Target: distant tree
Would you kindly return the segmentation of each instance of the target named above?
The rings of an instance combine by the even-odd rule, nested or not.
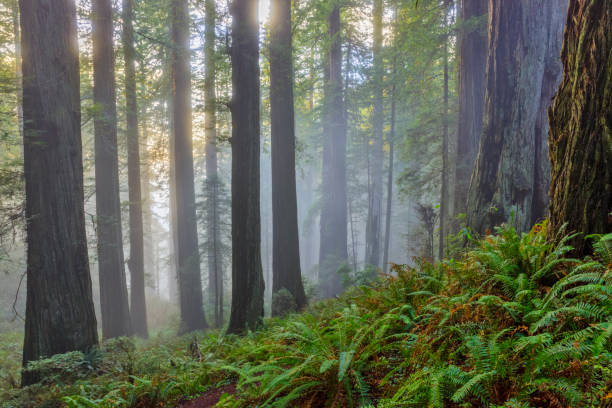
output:
[[[336,272],[348,260],[347,237],[346,150],[346,119],[344,115],[342,77],[342,56],[340,32],[340,9],[338,5],[334,5],[328,16],[328,35],[331,42],[327,57],[327,68],[325,90],[325,115],[323,119],[326,123],[323,139],[323,146],[321,194],[320,240],[319,263],[319,279],[321,294],[325,297],[332,297],[338,295],[342,289],[341,277]]]
[[[130,335],[132,331],[131,327],[124,261],[119,190],[116,96],[114,65],[112,4],[110,0],[92,0],[94,99],[96,110],[94,121],[95,145],[96,212],[98,247],[98,256],[102,326],[103,338],[109,338]]]
[[[459,13],[459,26],[457,42],[459,93],[459,106],[456,162],[455,173],[454,200],[454,214],[466,213],[467,197],[471,176],[478,151],[478,145],[482,130],[485,90],[486,85],[485,76],[487,56],[487,38],[485,17],[488,11],[488,0],[460,0]]]
[[[373,132],[371,146],[371,173],[368,178],[370,181],[368,189],[368,214],[366,228],[366,242],[365,263],[378,268],[380,261],[380,252],[381,236],[383,185],[382,175],[383,165],[383,79],[384,69],[382,52],[383,30],[383,21],[384,7],[383,0],[374,0],[373,7],[373,65],[372,69],[373,109],[371,118]]]
[[[232,99],[231,104],[232,124],[232,299],[230,320],[228,329],[228,333],[242,333],[249,329],[253,329],[260,325],[264,311],[264,284],[261,255],[260,182],[260,84],[257,0],[235,0],[232,6],[232,41],[231,52],[232,74]]]
[[[140,170],[141,166],[137,99],[136,90],[135,59],[133,24],[134,15],[133,6],[133,0],[123,0],[123,28],[122,37],[125,66],[126,132],[128,152],[128,179],[129,203],[130,257],[128,263],[131,280],[131,298],[130,296],[132,322],[134,333],[142,337],[148,337],[145,294],[144,246],[143,219]]]
[[[566,222],[568,230],[591,234],[612,232],[612,62],[612,1],[570,0],[562,54],[564,75],[550,111],[550,129],[548,141],[550,146],[551,174],[550,233],[554,236]],[[572,242],[578,254],[587,254],[590,250],[589,245],[581,237]]]
[[[486,98],[484,111],[483,132],[480,140],[479,151],[468,195],[468,226],[480,234],[510,219],[519,231],[526,231],[538,220],[544,218],[546,211],[546,187],[548,183],[548,168],[546,136],[548,132],[546,113],[555,89],[560,80],[561,68],[559,57],[567,0],[519,0],[515,1],[491,0],[489,4],[489,35]]]
[[[181,333],[207,328],[202,301],[202,289],[196,218],[192,133],[191,82],[189,37],[190,19],[187,0],[172,0],[172,15],[173,87],[173,98],[172,102],[173,114],[173,144],[176,197],[176,212],[177,258],[181,321]]]
[[[215,83],[216,69],[215,46],[215,32],[216,10],[214,0],[205,0],[205,116],[206,162],[207,225],[208,231],[208,240],[207,245],[209,281],[209,295],[215,319],[215,325],[220,328],[223,324],[223,261],[220,228],[220,214],[219,195],[220,183],[218,175],[216,124],[216,104]]]
[[[75,4],[73,0],[20,0],[20,8],[22,37],[23,65],[24,166],[26,188],[27,252],[27,298],[23,361],[24,367],[30,361],[60,353],[76,350],[84,351],[97,344],[98,340],[89,269],[85,228],[83,178],[80,118],[79,69]],[[37,380],[36,374],[24,370],[21,385],[29,385]]]
[[[273,244],[273,294],[285,289],[292,295],[298,310],[306,306],[306,297],[301,278],[295,166],[295,127],[294,110],[292,36],[291,21],[291,0],[272,0],[271,5],[270,38],[270,99],[271,133]],[[277,315],[287,311],[275,310],[273,303],[272,314]]]

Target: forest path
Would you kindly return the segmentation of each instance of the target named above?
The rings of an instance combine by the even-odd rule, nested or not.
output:
[[[230,384],[218,388],[212,389],[201,395],[195,399],[187,401],[181,402],[176,408],[210,408],[216,406],[220,399],[223,394],[234,394],[236,391],[236,384]]]

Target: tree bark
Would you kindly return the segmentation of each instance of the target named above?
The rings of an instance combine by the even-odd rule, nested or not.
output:
[[[191,82],[189,36],[190,20],[187,0],[173,0],[172,9],[173,79],[173,104],[174,158],[176,189],[176,219],[178,278],[181,321],[181,333],[207,328],[202,301],[202,289],[197,231],[192,140]]]
[[[260,181],[260,84],[257,0],[235,0],[232,6],[232,45],[231,52],[232,74],[232,100],[231,105],[232,123],[232,301],[230,321],[228,329],[228,333],[240,333],[254,329],[260,325],[264,312],[264,283],[261,256]]]
[[[273,294],[284,288],[291,293],[299,310],[306,306],[306,298],[302,282],[300,262],[295,163],[295,130],[293,84],[293,69],[291,15],[291,0],[271,0],[270,48],[270,94],[272,185],[273,245]],[[272,309],[272,315],[279,315],[287,311]]]
[[[395,78],[393,78],[393,83],[391,93],[391,114],[390,123],[389,146],[389,164],[387,184],[387,199],[386,208],[385,231],[385,235],[383,259],[383,273],[387,273],[388,269],[388,265],[391,229],[392,205],[393,189],[393,177],[394,155],[395,124],[396,108],[396,89]],[[395,76],[396,70],[396,61],[394,56],[393,65],[393,73]]]
[[[216,128],[216,109],[215,78],[216,74],[215,63],[215,29],[216,13],[214,0],[205,0],[205,116],[206,160],[207,194],[208,198],[207,215],[208,241],[207,247],[208,257],[209,287],[209,295],[214,313],[216,327],[221,327],[223,323],[223,268],[221,248],[220,223],[219,189],[220,183],[218,176]]]
[[[144,338],[148,337],[145,295],[144,244],[142,200],[141,193],[140,162],[139,134],[138,129],[138,109],[136,93],[135,54],[133,32],[133,0],[123,0],[123,33],[122,37],[125,65],[126,130],[128,157],[128,184],[129,196],[130,258],[128,262],[131,280],[131,309],[132,325],[134,333]]]
[[[449,90],[448,53],[448,39],[445,39],[443,47],[443,102],[442,125],[443,129],[442,133],[442,162],[441,185],[440,208],[439,223],[440,227],[439,238],[439,250],[438,257],[440,261],[444,258],[445,242],[448,232],[447,225],[449,193],[448,181],[449,175],[449,149],[448,122]],[[447,18],[446,12],[443,17]]]
[[[22,70],[21,66],[22,62],[21,41],[21,35],[19,21],[19,7],[18,0],[13,0],[12,9],[13,28],[15,52],[15,72],[17,103],[17,108],[18,128],[20,139],[23,139],[23,109],[22,105],[23,101],[22,78]]]
[[[88,258],[85,227],[80,112],[79,66],[75,3],[71,0],[20,0],[23,60],[24,167],[26,191],[27,250],[27,291],[23,365],[40,358],[75,350],[84,351],[98,343]],[[37,381],[36,374],[24,370],[22,380],[24,386]]]
[[[485,113],[478,155],[468,197],[468,226],[482,234],[503,222],[511,221],[518,231],[528,231],[543,213],[537,192],[548,183],[547,172],[538,169],[546,167],[545,160],[547,124],[538,119],[550,104],[550,100],[543,99],[550,88],[554,88],[560,79],[561,69],[559,55],[567,0],[526,0],[514,1],[490,0],[489,37]]]
[[[114,65],[112,4],[110,0],[94,0],[92,4],[94,91],[94,102],[98,111],[94,119],[95,147],[96,203],[97,222],[98,256],[102,326],[103,338],[109,338],[130,335],[132,331],[131,327],[124,261],[119,190],[117,132],[116,97]]]
[[[319,265],[319,278],[322,297],[332,297],[338,295],[342,290],[341,280],[336,271],[348,260],[347,239],[347,215],[346,170],[345,164],[346,154],[346,119],[343,114],[342,59],[340,31],[340,9],[336,4],[328,17],[328,28],[331,41],[328,57],[327,83],[325,89],[325,130],[323,146],[321,194],[320,240]]]
[[[612,29],[612,3],[608,1],[570,0],[562,54],[564,76],[549,113],[550,123],[549,141],[551,166],[550,207],[550,234],[554,236],[567,222],[567,230],[591,234],[612,232],[612,111]],[[587,254],[591,250],[589,242],[577,237],[572,243],[578,255]]]
[[[479,140],[481,135],[485,100],[484,101],[486,84],[485,78],[487,59],[487,38],[486,29],[482,28],[484,22],[483,17],[487,15],[488,10],[487,6],[488,0],[461,0],[460,9],[460,29],[458,33],[458,59],[459,105],[457,143],[456,178],[454,201],[454,209],[455,215],[466,213],[467,197],[471,176],[477,156]]]
[[[383,75],[384,71],[382,54],[383,0],[374,0],[373,15],[373,75],[372,79],[373,91],[373,101],[372,124],[373,129],[372,144],[372,170],[369,189],[368,212],[366,228],[366,240],[365,263],[378,268],[380,261],[381,225],[382,216],[383,180],[383,98]]]

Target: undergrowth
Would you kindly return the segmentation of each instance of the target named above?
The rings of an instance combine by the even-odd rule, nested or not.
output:
[[[581,260],[569,258],[568,237],[548,242],[545,222],[526,234],[518,234],[511,228],[499,228],[497,234],[476,242],[461,258],[433,265],[421,261],[416,268],[395,265],[393,273],[367,285],[352,288],[340,298],[316,303],[303,313],[266,321],[264,329],[239,337],[206,332],[177,339],[163,334],[145,343],[122,338],[105,344],[101,349],[85,353],[72,353],[37,362],[33,368],[47,371],[46,382],[19,390],[5,388],[3,407],[24,406],[111,407],[166,407],[226,384],[237,384],[237,393],[222,396],[219,407],[608,407],[612,402],[612,234],[592,237],[595,255]]]

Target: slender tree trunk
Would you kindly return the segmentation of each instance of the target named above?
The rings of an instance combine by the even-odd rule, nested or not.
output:
[[[144,248],[143,233],[143,219],[141,189],[139,136],[138,129],[138,109],[136,93],[135,54],[133,32],[133,0],[123,0],[123,33],[122,37],[125,65],[126,131],[128,158],[129,219],[130,233],[130,258],[128,262],[131,280],[131,309],[132,325],[134,333],[144,338],[148,337],[145,295]]]
[[[440,208],[439,223],[440,227],[439,240],[439,251],[438,256],[441,261],[444,256],[445,246],[445,242],[448,232],[447,228],[448,202],[449,155],[448,126],[448,103],[449,93],[448,84],[449,80],[448,65],[448,39],[444,41],[443,65],[444,63],[443,74],[443,106],[442,121],[443,125],[442,144],[442,163],[441,186]]]
[[[253,329],[260,325],[264,312],[264,283],[261,258],[260,180],[260,98],[258,24],[258,0],[235,0],[232,7],[232,46],[231,51],[232,73],[232,100],[231,104],[232,120],[232,303],[228,333],[242,333],[248,329]]]
[[[151,187],[151,172],[149,160],[149,142],[148,113],[147,106],[150,102],[143,97],[143,103],[139,106],[140,118],[142,118],[139,124],[142,131],[142,141],[139,145],[142,153],[140,159],[142,195],[141,205],[143,216],[143,242],[144,264],[145,278],[147,272],[154,270],[158,258],[153,254],[155,253],[153,238],[153,221]],[[146,69],[143,64],[140,64],[141,72],[141,89],[146,90]],[[165,125],[162,124],[162,130]]]
[[[458,33],[458,60],[459,106],[457,141],[456,179],[454,201],[454,207],[455,215],[466,213],[467,197],[472,172],[475,164],[482,128],[486,82],[485,77],[487,58],[487,38],[485,17],[488,11],[488,0],[460,0],[460,29]]]
[[[174,155],[176,199],[176,217],[178,278],[181,321],[181,333],[207,328],[202,302],[202,287],[200,271],[200,260],[198,244],[196,215],[192,137],[191,80],[189,38],[190,20],[187,0],[173,0],[172,9],[173,77],[173,107]]]
[[[383,83],[384,69],[382,55],[382,34],[383,24],[382,20],[383,12],[383,0],[374,0],[373,17],[373,79],[373,99],[374,103],[372,117],[373,136],[372,143],[372,176],[370,180],[368,214],[366,229],[366,244],[365,263],[376,267],[380,266],[381,222],[382,218],[383,180]]]
[[[84,351],[98,343],[88,259],[84,212],[83,179],[80,116],[79,66],[75,3],[71,0],[20,0],[20,9],[22,36],[23,64],[24,164],[26,196],[27,244],[27,291],[23,365],[40,358],[75,350]],[[28,385],[38,380],[36,373],[23,371],[22,385]]]
[[[332,297],[338,295],[342,289],[340,277],[337,273],[338,268],[348,261],[347,238],[347,206],[346,183],[346,119],[343,114],[342,59],[340,31],[340,8],[335,5],[328,18],[329,36],[332,40],[328,57],[328,71],[325,76],[327,80],[325,98],[326,120],[323,148],[322,169],[320,235],[319,270],[319,278],[322,297]]]
[[[169,55],[167,67],[168,84],[167,93],[167,108],[166,112],[167,116],[167,123],[169,164],[168,175],[169,205],[169,260],[168,277],[169,295],[170,301],[174,304],[179,304],[178,273],[178,249],[177,226],[176,191],[175,138],[174,134],[173,81],[174,74],[172,68],[173,55],[172,51]],[[172,35],[172,28],[170,28],[170,35]]]
[[[385,235],[383,261],[383,273],[387,273],[388,269],[391,228],[392,207],[393,187],[394,146],[395,132],[396,99],[396,89],[395,78],[393,78],[393,83],[391,93],[391,114],[390,123],[389,146],[389,164],[387,186],[387,199],[386,208],[385,231]],[[396,61],[394,56],[393,65],[393,73],[395,76],[396,68]]]
[[[551,167],[550,206],[550,235],[555,235],[566,222],[568,230],[591,234],[612,232],[612,61],[612,3],[608,1],[571,0],[564,37],[562,56],[564,76],[550,111],[550,129],[549,138]],[[577,237],[572,243],[579,256],[590,252],[589,242]]]
[[[205,114],[206,160],[207,194],[208,198],[207,215],[208,241],[207,249],[208,253],[209,295],[214,313],[216,327],[221,327],[223,323],[223,306],[222,302],[223,282],[223,269],[221,249],[221,240],[219,226],[220,222],[219,195],[219,182],[217,170],[216,111],[215,78],[216,74],[215,65],[215,31],[216,13],[214,0],[205,0],[205,7]]]
[[[306,298],[302,282],[300,262],[295,165],[295,132],[293,86],[293,70],[291,12],[291,0],[271,0],[270,59],[270,105],[271,127],[272,193],[273,238],[273,294],[284,288],[291,293],[299,310],[306,306]],[[272,309],[273,316],[287,311]]]
[[[542,98],[550,87],[558,83],[561,72],[559,57],[567,0],[521,0],[513,1],[491,0],[490,5],[486,100],[483,132],[481,137],[478,156],[469,192],[468,211],[468,226],[478,233],[484,233],[503,222],[511,221],[518,231],[527,231],[545,210],[533,207],[538,201],[536,196],[537,190],[548,184],[547,173],[536,169],[544,165],[546,147],[544,140],[548,126],[537,119],[551,102]]]
[[[92,4],[94,89],[94,102],[98,110],[94,120],[97,230],[101,312],[103,338],[109,338],[130,335],[132,331],[131,327],[124,261],[119,190],[117,132],[116,97],[114,66],[112,6],[111,0],[93,0]]]
[[[16,84],[17,108],[18,128],[20,139],[23,139],[23,105],[22,70],[21,63],[22,65],[21,39],[21,35],[19,21],[19,7],[18,0],[13,0],[12,10],[14,42],[15,50],[15,74]]]

